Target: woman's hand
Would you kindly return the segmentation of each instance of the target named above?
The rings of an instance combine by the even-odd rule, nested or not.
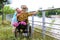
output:
[[[38,13],[35,11],[32,12],[34,16],[36,14]]]
[[[32,11],[31,13],[34,15],[38,13],[38,11]]]

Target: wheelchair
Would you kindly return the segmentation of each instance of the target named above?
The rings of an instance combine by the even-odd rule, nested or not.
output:
[[[28,23],[26,26],[22,25],[18,25],[20,26],[16,27],[15,32],[15,36],[16,38],[20,37],[20,39],[24,38],[25,36],[27,39],[31,37],[31,27]],[[24,37],[23,33],[26,33],[27,35],[28,36],[25,35]]]

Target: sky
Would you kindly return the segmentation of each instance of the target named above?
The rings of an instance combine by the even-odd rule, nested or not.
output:
[[[35,11],[40,9],[38,8],[46,9],[51,8],[53,6],[56,8],[60,8],[60,0],[12,0],[12,4],[10,4],[11,7],[16,8],[20,8],[22,4],[23,5],[27,5],[27,6],[29,9],[29,11]]]

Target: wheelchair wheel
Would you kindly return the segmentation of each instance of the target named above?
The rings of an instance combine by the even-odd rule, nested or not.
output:
[[[31,36],[31,26],[29,26],[29,29],[27,33],[28,36],[26,37],[30,38]]]
[[[15,34],[14,32],[16,39],[18,37],[19,33],[17,27],[15,30]]]
[[[20,40],[24,37],[23,36],[22,34],[25,32],[19,32],[21,31],[16,28],[15,31],[14,36],[15,34],[15,38],[20,38]],[[26,34],[27,32],[27,36],[24,36],[28,39],[26,40],[30,40],[31,36],[31,26],[29,26],[29,31],[27,30]]]
[[[31,25],[29,28],[29,36],[31,36]]]
[[[28,34],[27,39],[27,40],[31,40],[31,26],[29,26],[29,30],[27,34]]]
[[[18,40],[18,39],[21,40],[23,39],[22,33],[16,28],[15,31],[15,38]]]

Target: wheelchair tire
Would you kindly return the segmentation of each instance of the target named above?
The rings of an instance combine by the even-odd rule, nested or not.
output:
[[[18,36],[17,32],[18,33],[19,33],[17,27],[15,30],[15,34],[14,32],[16,39]]]

